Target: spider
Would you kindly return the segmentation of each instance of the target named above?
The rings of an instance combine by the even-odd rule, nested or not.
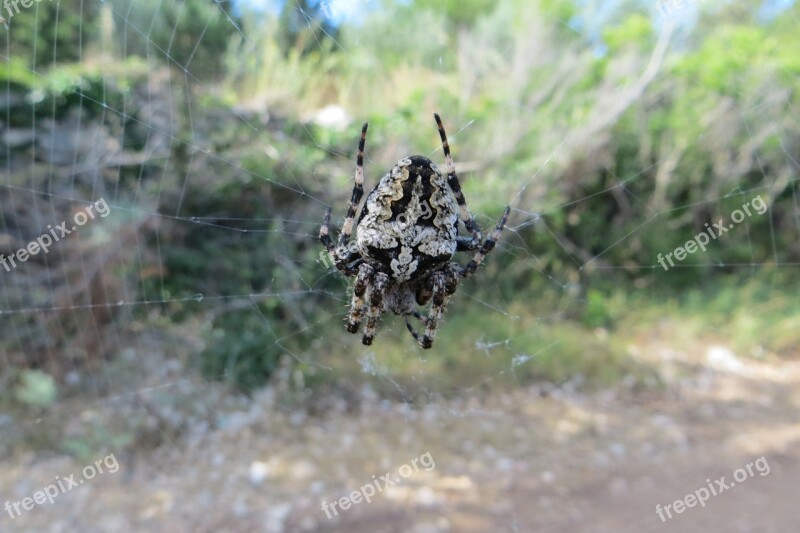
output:
[[[363,124],[358,150],[354,185],[347,213],[336,246],[332,241],[329,230],[331,208],[326,209],[319,236],[337,268],[348,277],[355,276],[351,304],[346,323],[347,332],[356,333],[366,314],[362,343],[371,346],[381,314],[387,310],[402,316],[410,333],[423,349],[431,348],[446,307],[462,279],[471,277],[494,247],[505,226],[511,207],[506,207],[500,221],[484,242],[478,225],[471,215],[461,189],[445,131],[440,116],[434,113],[445,157],[445,174],[427,157],[416,155],[403,158],[382,178],[368,196],[357,222],[355,242],[350,242],[356,212],[363,194],[364,173],[363,162],[368,123]],[[451,260],[455,252],[475,251],[470,262],[464,267]],[[417,333],[409,320],[410,316],[424,324],[424,334]],[[458,236],[459,214],[471,236]],[[417,310],[417,306],[424,306],[431,302],[429,313],[425,317]]]

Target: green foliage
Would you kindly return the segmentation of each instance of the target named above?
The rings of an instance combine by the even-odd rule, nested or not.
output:
[[[10,17],[5,9],[1,13],[8,21],[8,36],[3,40],[9,43],[8,56],[13,59],[22,60],[30,69],[37,70],[54,63],[58,64],[79,61],[83,56],[84,51],[82,45],[97,37],[97,27],[94,23],[97,16],[99,3],[79,0],[70,0],[44,1],[40,0],[27,9],[18,4],[19,12]]]
[[[108,450],[118,450],[130,446],[134,442],[135,436],[132,431],[117,431],[93,420],[85,429],[80,438],[74,437],[64,438],[60,446],[63,451],[83,461],[90,462],[96,459],[98,455]]]
[[[111,8],[60,9],[46,2],[12,20],[10,60],[0,64],[0,79],[25,96],[36,117],[59,116],[80,104],[89,118],[104,117],[104,103],[135,118],[138,109],[129,105],[130,78],[165,63],[177,68],[186,97],[170,159],[154,192],[136,169],[121,171],[121,194],[157,193],[161,214],[203,217],[194,223],[166,222],[152,242],[164,272],[141,279],[138,300],[161,301],[169,324],[200,317],[208,324],[206,349],[195,361],[204,373],[250,390],[272,377],[284,360],[297,365],[307,387],[354,377],[314,371],[318,353],[359,375],[363,369],[347,350],[355,341],[330,316],[343,311],[346,283],[318,265],[317,223],[327,202],[339,210],[348,199],[359,123],[369,120],[368,188],[399,156],[418,151],[440,155],[431,115],[438,110],[445,118],[465,194],[482,227],[489,228],[509,200],[516,209],[498,251],[449,312],[433,358],[413,357],[403,325],[389,320],[382,330],[379,367],[399,383],[455,392],[494,375],[503,384],[569,380],[579,374],[587,384],[604,384],[630,376],[646,381],[650,376],[624,349],[632,323],[652,327],[646,317],[687,314],[680,327],[699,337],[718,326],[742,351],[790,354],[797,342],[796,310],[788,297],[775,303],[760,299],[791,281],[781,272],[749,285],[731,264],[798,261],[794,154],[800,152],[800,130],[794,110],[799,109],[800,37],[796,30],[798,6],[785,18],[763,23],[754,18],[751,2],[728,2],[702,18],[691,36],[677,36],[657,74],[646,80],[660,34],[654,22],[637,10],[618,10],[613,21],[595,34],[575,23],[593,14],[582,2],[499,0],[385,2],[359,26],[329,27],[313,1],[288,3],[279,18],[249,16],[241,22],[227,19],[231,5],[200,0],[112,0]],[[683,245],[708,224],[726,217],[759,192],[769,199],[770,210],[743,223],[676,268],[664,273],[655,258]],[[326,105],[340,105],[352,119],[343,129],[315,124],[311,118]],[[8,119],[13,127],[31,119],[28,107]],[[500,301],[508,314],[490,313],[482,300]],[[732,324],[702,322],[699,316],[712,311]],[[330,296],[321,305],[309,294]],[[713,288],[687,290],[706,282]],[[313,327],[325,323],[324,335]]]
[[[338,27],[331,24],[324,12],[324,2],[311,2],[307,0],[294,0],[290,2],[285,2],[279,18],[280,23],[277,30],[277,40],[283,53],[291,52],[302,55],[315,51],[320,43],[338,38]]]
[[[227,75],[226,84],[230,89],[232,99],[240,103],[256,103],[277,109],[281,115],[298,115],[310,109],[321,107],[327,97],[340,82],[339,73],[341,65],[345,59],[343,55],[333,53],[335,46],[331,40],[322,40],[320,48],[307,52],[294,48],[285,53],[275,35],[278,27],[275,20],[263,21],[262,31],[253,31],[249,38],[238,40],[223,57]],[[245,31],[249,32],[255,27],[256,21],[245,21]]]
[[[635,46],[644,51],[651,50],[655,42],[653,32],[652,21],[646,16],[639,14],[633,14],[623,19],[619,25],[607,28],[603,33],[604,41],[608,47],[608,51],[612,54],[621,52],[626,46]]]
[[[50,375],[40,371],[32,370],[25,370],[20,373],[19,382],[15,391],[15,398],[21,403],[36,407],[48,407],[57,399],[57,387],[54,379]]]
[[[779,47],[776,41],[768,38],[763,28],[746,25],[732,25],[723,27],[707,38],[700,49],[695,53],[687,56],[675,69],[676,75],[689,78],[700,87],[717,94],[736,96],[747,86],[758,82],[758,77],[763,75],[763,71],[775,66],[775,55]]]
[[[451,22],[442,10],[426,6],[415,7],[410,6],[400,9],[399,13],[391,9],[379,11],[370,16],[370,23],[356,32],[346,27],[342,30],[341,41],[349,53],[356,54],[351,59],[349,67],[365,73],[378,71],[387,73],[393,69],[402,69],[412,63],[419,64],[431,69],[451,68],[455,66],[455,58],[450,53],[456,38],[449,25]],[[409,38],[411,27],[415,35],[424,35],[426,38]],[[398,16],[403,18],[404,24],[397,24]],[[445,6],[447,3],[435,2],[436,5]],[[412,105],[414,101],[407,101],[406,105]]]
[[[473,25],[478,19],[491,13],[495,5],[494,0],[465,0],[458,2],[443,2],[435,0],[416,0],[400,12],[407,16],[414,16],[419,13],[432,12],[442,13],[445,17],[456,25],[467,26]]]
[[[383,395],[396,396],[398,384],[406,394],[405,401],[424,401],[430,389],[446,396],[491,390],[505,390],[538,382],[562,384],[568,381],[585,388],[599,388],[623,381],[640,386],[655,385],[658,380],[651,368],[635,361],[625,350],[626,332],[616,335],[601,329],[593,331],[574,323],[548,320],[544,306],[509,303],[508,316],[472,306],[476,302],[457,298],[458,304],[450,307],[446,325],[437,337],[436,346],[429,352],[409,352],[407,335],[400,321],[389,317],[383,327],[379,356],[353,361],[351,355],[343,351],[327,350],[326,361],[348,377],[348,381],[358,383],[358,373],[387,378],[380,391]],[[329,332],[329,346],[338,346],[350,337],[346,333]]]
[[[9,86],[12,92],[24,97],[24,102],[18,105],[16,109],[9,109],[8,120],[12,125],[21,127],[30,126],[31,114],[38,118],[61,118],[67,113],[80,107],[84,117],[90,119],[104,115],[108,108],[119,109],[123,107],[132,84],[147,77],[147,68],[134,58],[112,65],[103,64],[85,65],[72,63],[54,64],[47,68],[35,73],[28,68],[23,60],[16,58],[0,64],[0,84]],[[24,107],[25,113],[16,112]]]
[[[231,3],[227,0],[212,2],[205,0],[177,0],[173,1],[151,0],[137,0],[131,3],[127,0],[112,0],[115,46],[116,52],[125,56],[136,55],[168,65],[181,71],[188,70],[191,78],[202,82],[219,77],[223,71],[219,58],[225,51],[234,35],[238,35],[237,28],[239,23],[231,18]]]
[[[589,327],[609,327],[612,323],[610,313],[607,307],[606,300],[602,293],[596,290],[590,290],[587,294],[587,298],[583,316],[583,323]]]
[[[201,355],[198,362],[203,373],[207,378],[224,380],[243,390],[251,390],[262,386],[278,368],[282,357],[287,353],[281,343],[286,323],[285,317],[281,316],[280,309],[282,305],[279,299],[273,298],[264,304],[254,304],[246,310],[227,313],[214,322],[209,339],[209,345]]]

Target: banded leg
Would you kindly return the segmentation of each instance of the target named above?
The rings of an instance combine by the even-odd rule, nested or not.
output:
[[[373,267],[366,263],[363,263],[359,266],[357,275],[354,284],[354,288],[350,310],[348,315],[346,328],[349,333],[357,333],[359,325],[363,317],[365,304],[365,293],[367,289],[369,281],[374,273]]]
[[[505,227],[510,210],[510,206],[507,206],[502,217],[496,227],[473,257],[473,259],[461,270],[460,274],[462,278],[467,278],[473,275],[477,269],[482,263],[486,255],[491,252]]]
[[[373,277],[369,298],[369,302],[367,314],[367,323],[364,329],[364,334],[361,341],[365,345],[371,345],[376,331],[379,319],[383,312],[384,300],[384,296],[389,284],[389,276],[382,272],[376,272]]]
[[[424,323],[426,321],[426,317],[425,317],[419,312],[415,310],[411,312],[411,316],[413,316]]]
[[[408,330],[415,340],[419,343],[421,343],[421,339],[419,334],[415,330],[409,321],[408,318],[409,315],[404,315],[404,319]],[[409,314],[419,320],[424,324],[427,324],[427,318],[425,317],[419,312],[416,310]]]
[[[446,306],[449,301],[450,296],[445,293],[445,277],[443,272],[438,272],[432,275],[433,287],[433,293],[432,304],[426,322],[425,332],[420,342],[423,349],[427,349],[431,348],[437,331],[438,324],[441,320]]]
[[[331,209],[330,207],[326,209],[326,211],[324,215],[322,224],[320,228],[319,235],[320,240],[327,250],[327,251],[333,255],[335,251],[335,247],[330,237],[330,228]]]
[[[354,186],[352,192],[349,206],[338,241],[339,246],[346,245],[349,241],[352,232],[356,210],[361,200],[363,193],[364,173],[363,164],[366,136],[368,128],[368,123],[363,124],[358,150],[356,170],[355,171]]]
[[[436,112],[434,115],[441,140],[446,162],[445,170],[447,174],[448,184],[454,194],[459,207],[462,220],[466,228],[472,235],[472,240],[476,246],[481,242],[482,238],[481,230],[476,222],[472,217],[469,210],[457,176],[447,137],[440,117]]]
[[[457,236],[456,247],[457,252],[469,251],[473,251],[477,250],[480,246],[480,241],[477,241],[470,237],[461,236]]]
[[[413,328],[406,315],[406,317],[404,317],[407,329],[416,341],[421,344],[421,338],[419,334],[415,331],[414,326]]]
[[[354,276],[358,271],[358,269],[363,262],[356,249],[350,246],[342,247],[338,247],[334,245],[330,237],[329,227],[331,214],[331,210],[329,207],[325,213],[319,236],[320,240],[325,247],[336,267],[347,276]],[[344,249],[345,254],[341,255]]]
[[[434,273],[430,276],[430,284],[432,295],[432,304],[427,317],[422,319],[425,325],[425,331],[421,337],[409,326],[409,330],[424,350],[432,347],[437,331],[438,326],[442,319],[451,297],[456,291],[460,277],[460,267],[453,262],[448,269],[439,271]]]

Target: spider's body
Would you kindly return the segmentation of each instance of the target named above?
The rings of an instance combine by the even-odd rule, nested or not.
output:
[[[368,196],[357,225],[357,244],[360,255],[368,263],[388,273],[394,281],[401,283],[423,276],[439,268],[451,259],[456,249],[457,225],[457,203],[447,187],[446,179],[431,160],[421,156],[413,156],[402,160],[388,173],[383,177],[375,188]]]
[[[371,345],[380,315],[387,310],[404,317],[409,331],[424,348],[430,348],[446,305],[461,279],[471,276],[495,244],[504,228],[509,208],[489,238],[482,242],[480,230],[469,212],[458,181],[444,130],[439,116],[435,115],[446,158],[446,176],[427,157],[413,156],[402,159],[379,182],[367,198],[357,223],[355,247],[349,242],[356,210],[363,194],[363,154],[367,128],[364,123],[359,149],[353,193],[337,247],[333,243],[329,235],[330,208],[326,213],[319,237],[334,258],[337,268],[349,276],[356,276],[350,313],[347,320],[347,330],[355,334],[366,310],[367,319],[362,343]],[[451,260],[456,251],[476,251],[473,259],[465,268]],[[425,333],[419,336],[408,321],[409,316],[419,319],[425,324]],[[458,236],[459,214],[472,237]],[[428,316],[424,317],[416,309],[433,300]]]

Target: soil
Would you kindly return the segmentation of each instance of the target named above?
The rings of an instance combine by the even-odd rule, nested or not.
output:
[[[654,339],[634,350],[641,359],[657,366],[664,385],[643,391],[621,385],[611,390],[588,392],[543,386],[441,401],[420,408],[368,398],[356,412],[342,407],[314,416],[276,405],[274,391],[263,389],[243,411],[231,413],[219,427],[186,435],[151,452],[118,457],[119,471],[104,473],[13,519],[4,510],[0,522],[1,531],[186,531],[277,532],[282,531],[413,532],[627,532],[789,532],[800,531],[800,360],[741,358],[722,346],[700,346],[688,351],[675,350]],[[55,475],[80,471],[85,464],[67,456],[45,458],[32,454],[3,462],[0,489],[1,501],[19,499],[52,482]],[[376,481],[382,489],[370,498],[333,513],[329,503]],[[701,505],[687,497],[723,478],[727,487]],[[671,517],[660,518],[656,506],[670,506]],[[400,481],[384,489],[381,476]],[[679,498],[694,505],[680,509]],[[322,509],[327,501],[331,519]]]

